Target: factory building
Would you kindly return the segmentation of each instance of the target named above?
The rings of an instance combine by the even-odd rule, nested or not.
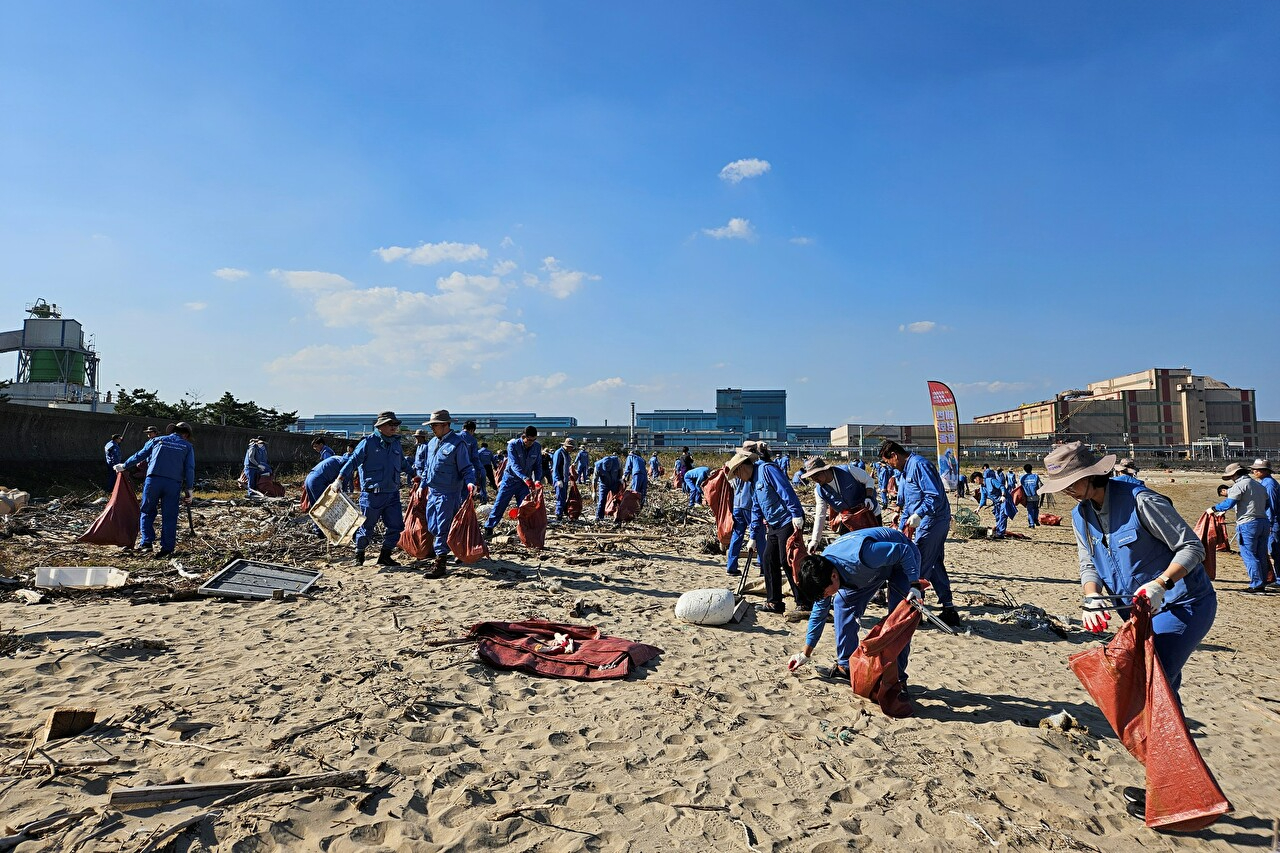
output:
[[[26,307],[28,315],[20,329],[0,333],[0,353],[18,352],[17,377],[3,392],[15,404],[106,412],[113,412],[109,393],[100,401],[98,390],[98,373],[99,359],[91,340],[86,338],[81,323],[72,319],[64,319],[60,308],[40,298]]]

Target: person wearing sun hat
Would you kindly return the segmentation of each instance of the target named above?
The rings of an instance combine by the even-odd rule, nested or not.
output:
[[[561,521],[565,513],[568,500],[570,475],[574,462],[576,443],[571,437],[566,437],[563,441],[561,446],[554,451],[551,458],[551,470],[553,487],[555,498],[555,518]]]
[[[1152,607],[1155,650],[1174,693],[1178,694],[1183,666],[1213,624],[1217,609],[1217,594],[1203,566],[1204,545],[1166,497],[1146,487],[1110,478],[1117,457],[1112,453],[1100,459],[1079,441],[1057,446],[1044,458],[1046,472],[1041,485],[1041,493],[1064,493],[1078,502],[1072,519],[1085,604],[1081,619],[1086,629],[1099,634],[1107,629],[1110,616],[1101,598],[1103,587],[1123,599],[1147,597]],[[1127,619],[1127,605],[1118,612]]]
[[[732,510],[734,524],[727,550],[726,561],[726,572],[730,575],[739,575],[738,560],[748,536],[754,541],[757,562],[763,565],[761,561],[765,546],[765,525],[754,511],[754,490],[750,481],[735,477],[733,471],[738,466],[759,461],[760,457],[757,453],[744,447],[737,450],[725,468],[734,492]]]
[[[805,461],[799,476],[813,484],[815,500],[814,521],[808,545],[810,551],[818,549],[823,542],[828,510],[854,512],[864,507],[874,515],[879,515],[880,511],[876,498],[876,482],[863,470],[854,466],[835,466],[818,457],[813,457]],[[853,528],[842,528],[837,535],[848,532]]]
[[[766,604],[761,610],[778,614],[785,613],[781,583],[784,574],[791,588],[796,607],[788,618],[797,621],[807,618],[812,606],[795,585],[791,572],[784,572],[788,539],[794,531],[802,535],[805,522],[804,509],[785,474],[774,463],[761,460],[758,454],[739,448],[726,467],[731,477],[750,483],[753,490],[751,522],[753,526],[762,522],[765,528],[762,568],[766,586]]]
[[[1265,487],[1258,481],[1249,476],[1249,470],[1234,461],[1226,467],[1222,479],[1232,484],[1224,499],[1206,511],[1221,513],[1233,508],[1236,512],[1236,528],[1239,538],[1240,554],[1249,578],[1249,587],[1245,592],[1254,593],[1265,592],[1266,578],[1270,564],[1267,545],[1270,533],[1270,525],[1267,513],[1269,496]]]
[[[1144,485],[1143,481],[1137,478],[1137,474],[1139,470],[1135,461],[1130,458],[1126,458],[1120,460],[1113,469],[1111,478],[1140,485]]]
[[[429,421],[425,422],[434,436],[428,443],[424,463],[421,470],[422,488],[428,490],[425,511],[426,527],[433,536],[434,565],[424,576],[431,579],[445,577],[448,554],[450,550],[447,541],[449,530],[468,490],[474,490],[476,481],[475,466],[466,443],[452,428],[451,416],[448,410],[442,409],[433,412]]]
[[[350,482],[355,469],[359,467],[361,488],[359,504],[365,520],[354,536],[355,565],[363,565],[366,547],[380,520],[385,528],[377,564],[389,566],[398,566],[392,555],[404,526],[400,492],[400,476],[407,464],[403,454],[399,431],[400,421],[392,411],[383,411],[376,419],[373,432],[361,439],[342,466],[334,483]]]
[[[1280,484],[1273,477],[1269,461],[1263,458],[1257,458],[1251,465],[1250,476],[1262,485],[1268,494],[1267,515],[1270,522],[1268,549],[1273,572],[1280,567]],[[1280,574],[1274,578],[1274,586],[1280,589]]]

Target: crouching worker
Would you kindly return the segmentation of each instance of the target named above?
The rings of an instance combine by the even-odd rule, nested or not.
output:
[[[384,526],[383,542],[377,561],[378,565],[397,566],[392,554],[405,527],[399,490],[401,473],[409,464],[404,457],[399,432],[400,421],[392,411],[384,411],[375,422],[375,431],[362,439],[341,467],[336,482],[348,483],[358,467],[362,489],[359,504],[365,520],[354,536],[355,565],[364,565],[366,547],[380,520]]]
[[[821,636],[829,613],[834,608],[836,663],[820,673],[823,677],[838,681],[849,682],[849,659],[858,646],[860,620],[875,593],[887,582],[889,589],[888,606],[891,613],[905,596],[918,601],[923,597],[918,584],[920,577],[920,550],[904,534],[891,528],[875,527],[849,533],[833,541],[822,554],[810,554],[800,564],[797,586],[805,597],[816,601],[811,610],[804,648],[787,662],[788,670],[794,672],[810,659]],[[904,695],[910,645],[900,653],[897,661]]]
[[[596,487],[596,503],[595,522],[602,522],[605,516],[605,510],[607,501],[610,496],[617,496],[622,490],[622,465],[619,458],[620,446],[611,443],[606,449],[606,455],[595,463],[594,472]]]

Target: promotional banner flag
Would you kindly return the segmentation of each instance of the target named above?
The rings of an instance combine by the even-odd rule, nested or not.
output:
[[[958,412],[955,397],[951,390],[946,384],[936,381],[927,381],[936,435],[939,471],[947,488],[954,491],[959,478],[958,447]]]

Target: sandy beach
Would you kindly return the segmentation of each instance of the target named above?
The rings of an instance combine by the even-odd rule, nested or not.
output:
[[[5,832],[59,812],[86,812],[66,828],[17,845],[18,850],[384,851],[742,850],[823,852],[900,846],[912,850],[1266,850],[1280,809],[1280,686],[1275,628],[1280,595],[1244,596],[1245,574],[1237,553],[1219,555],[1217,622],[1184,671],[1182,694],[1192,733],[1236,811],[1214,826],[1192,835],[1158,835],[1125,814],[1120,787],[1142,784],[1142,767],[1125,751],[1067,666],[1067,656],[1098,641],[1079,630],[1079,583],[1070,523],[1028,531],[1022,511],[1008,527],[1029,540],[948,540],[947,562],[968,631],[953,638],[926,627],[915,635],[910,669],[918,715],[896,721],[808,666],[791,676],[784,663],[801,646],[804,627],[762,612],[721,628],[677,623],[673,603],[687,589],[728,586],[722,557],[701,552],[712,528],[705,506],[682,524],[677,493],[655,484],[648,514],[627,540],[595,535],[587,524],[553,527],[541,556],[499,536],[491,559],[430,582],[420,570],[349,566],[350,548],[326,550],[290,519],[297,502],[253,506],[201,505],[194,512],[201,539],[179,536],[183,570],[206,578],[234,548],[244,556],[320,569],[324,575],[312,597],[259,603],[206,599],[130,605],[145,589],[197,586],[164,561],[68,542],[99,508],[31,509],[34,532],[0,540],[0,575],[26,578],[37,565],[111,565],[130,571],[132,587],[110,592],[53,593],[48,604],[27,606],[0,585],[0,635],[18,646],[0,658],[0,812]],[[664,654],[625,680],[584,683],[498,671],[472,658],[472,645],[440,645],[479,621],[529,618],[596,624],[606,633],[661,647]],[[121,811],[107,805],[112,789],[154,784],[214,782],[269,773],[312,774],[363,769],[366,785],[268,793],[213,809],[217,797]],[[1215,474],[1144,472],[1149,485],[1169,495],[1189,521],[1214,500]],[[99,723],[87,733],[33,749],[51,708],[93,708]],[[1001,601],[1035,605],[1071,627],[1066,637],[1017,624]],[[1065,709],[1084,729],[1064,733],[1039,727],[1039,720]],[[828,628],[812,663],[829,663],[835,652]],[[199,816],[190,828],[168,839],[163,830]],[[863,627],[885,615],[873,605]]]

